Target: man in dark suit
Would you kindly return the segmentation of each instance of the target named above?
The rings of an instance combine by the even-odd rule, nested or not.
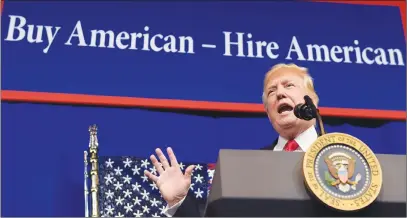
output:
[[[315,128],[315,120],[307,121],[299,119],[294,115],[293,110],[295,106],[300,103],[304,103],[304,96],[309,95],[317,107],[319,99],[314,89],[313,81],[308,73],[307,69],[293,64],[277,64],[270,69],[266,74],[264,79],[263,94],[262,98],[265,110],[273,127],[279,135],[272,145],[262,148],[263,150],[284,151],[305,152],[312,143],[317,139],[318,135]],[[150,158],[157,171],[159,176],[154,175],[148,171],[145,171],[145,175],[157,185],[164,199],[167,203],[166,214],[169,217],[197,217],[202,216],[197,205],[193,199],[189,199],[187,195],[191,182],[191,177],[194,166],[188,166],[183,175],[175,155],[171,148],[167,148],[169,162],[160,149],[156,149],[156,153],[160,161],[152,154]]]

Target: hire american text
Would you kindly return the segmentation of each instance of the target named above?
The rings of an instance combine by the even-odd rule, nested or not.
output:
[[[397,48],[387,48],[363,46],[361,42],[356,39],[348,45],[344,46],[335,45],[311,44],[302,45],[298,36],[291,36],[291,41],[289,45],[282,49],[278,43],[274,41],[268,41],[256,39],[253,33],[222,31],[222,45],[218,45],[211,43],[197,43],[192,36],[156,33],[150,26],[145,26],[140,32],[129,32],[125,31],[117,32],[110,30],[94,29],[88,30],[86,26],[82,21],[78,20],[71,31],[69,31],[69,35],[64,41],[64,45],[69,46],[101,48],[137,50],[156,52],[175,53],[196,54],[198,44],[199,48],[221,49],[223,56],[232,56],[246,58],[258,58],[281,59],[296,61],[346,63],[404,66],[404,58],[401,50]],[[13,15],[9,15],[9,22],[5,40],[9,42],[20,42],[25,41],[44,45],[42,52],[46,54],[49,53],[55,39],[61,31],[62,26],[49,26],[45,25],[29,24],[24,16]]]

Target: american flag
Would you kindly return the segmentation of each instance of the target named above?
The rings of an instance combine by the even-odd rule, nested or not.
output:
[[[166,217],[164,210],[166,207],[166,203],[163,199],[156,185],[147,178],[144,174],[144,169],[157,174],[156,171],[149,158],[142,158],[127,156],[106,156],[99,156],[99,195],[100,215],[103,217]],[[214,168],[212,164],[193,163],[184,163],[180,162],[180,167],[183,173],[187,166],[193,164],[196,166],[193,172],[191,184],[188,195],[197,199],[198,202],[204,205],[208,196],[214,172]]]

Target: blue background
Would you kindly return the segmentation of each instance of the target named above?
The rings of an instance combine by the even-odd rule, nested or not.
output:
[[[319,3],[267,2],[258,3],[184,2],[173,3],[153,2],[44,3],[6,2],[2,22],[2,52],[2,89],[129,96],[260,103],[264,73],[274,64],[286,60],[254,59],[222,56],[223,49],[202,49],[196,45],[196,54],[190,55],[68,46],[63,45],[77,20],[81,20],[85,31],[93,29],[140,31],[147,24],[151,32],[170,33],[193,36],[198,45],[202,43],[223,44],[222,31],[234,31],[251,32],[257,40],[277,41],[281,48],[281,55],[285,57],[292,35],[296,36],[302,45],[310,43],[349,45],[357,38],[362,44],[374,47],[395,48],[406,48],[398,8]],[[83,216],[83,152],[88,146],[89,137],[88,126],[95,123],[99,126],[100,155],[131,155],[146,158],[157,147],[173,146],[179,161],[215,163],[220,148],[257,149],[271,144],[277,136],[265,115],[201,113],[188,113],[180,111],[164,111],[133,108],[113,108],[2,102],[2,158],[2,216]],[[305,62],[295,62],[300,65],[309,67],[321,99],[321,106],[405,110],[405,67]],[[327,132],[344,132],[356,136],[370,146],[375,153],[406,154],[406,121],[369,120],[325,118]],[[29,23],[63,26],[48,54],[41,53],[45,45],[4,41],[10,14],[25,16]]]
[[[405,58],[405,45],[399,9],[395,7],[383,7],[301,2],[260,2],[256,3],[242,2],[225,3],[219,2],[134,2],[65,3],[17,2],[6,3],[2,21],[2,46],[5,56],[2,61],[7,64],[3,68],[2,89],[144,97],[233,102],[261,103],[261,97],[263,76],[272,65],[282,62],[291,62],[284,59],[287,55],[292,37],[296,36],[304,52],[307,44],[351,46],[356,38],[362,47],[399,48]],[[406,110],[405,66],[384,66],[361,64],[326,63],[294,61],[298,64],[309,68],[321,99],[320,107],[333,107]],[[80,47],[74,45],[64,46],[79,19],[89,44],[90,30],[95,29],[134,32],[141,32],[147,24],[150,28],[150,35],[155,33],[193,36],[195,43],[195,54],[178,54],[102,48]],[[276,41],[280,47],[278,60],[222,56],[224,40],[222,31],[253,33],[253,40]],[[31,44],[26,41],[14,42],[5,42],[9,21],[8,15],[20,15],[26,18],[28,24],[62,26],[47,55],[42,52],[46,44]],[[201,43],[212,43],[219,45],[217,49],[200,48]],[[401,100],[395,101],[388,97],[388,93],[396,94]],[[381,101],[366,100],[372,97]],[[385,84],[385,91],[381,88]]]

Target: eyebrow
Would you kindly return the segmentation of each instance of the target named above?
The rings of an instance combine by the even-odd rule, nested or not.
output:
[[[283,84],[286,84],[290,82],[294,82],[291,80],[285,79],[284,80],[283,79],[281,83]],[[273,86],[270,86],[266,89],[269,90],[277,87],[275,86],[277,85],[271,85]]]

